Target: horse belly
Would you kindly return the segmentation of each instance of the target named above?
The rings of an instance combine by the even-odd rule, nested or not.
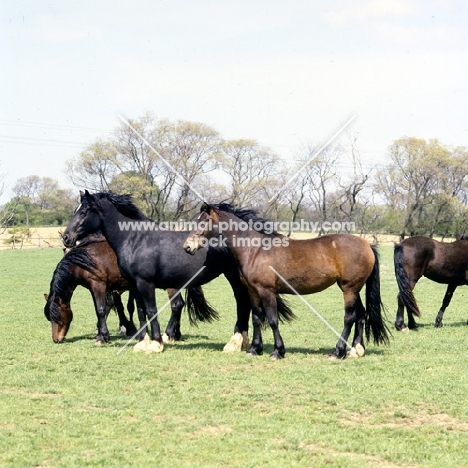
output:
[[[302,295],[318,293],[328,288],[337,282],[338,278],[334,275],[322,275],[318,274],[313,276],[294,276],[286,278],[287,284],[281,280],[278,284],[279,288],[278,293],[287,293],[291,294],[296,292]]]

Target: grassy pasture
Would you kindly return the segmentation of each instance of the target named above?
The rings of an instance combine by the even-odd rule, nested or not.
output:
[[[117,333],[117,318],[113,314],[109,320],[112,338],[110,345],[98,347],[93,344],[95,317],[89,292],[78,288],[72,303],[75,315],[66,343],[59,345],[52,343],[50,326],[43,315],[44,298],[54,269],[63,252],[57,249],[0,252],[0,307],[2,334],[0,357],[0,466],[150,466],[251,467],[455,467],[468,466],[468,376],[466,364],[468,342],[466,288],[459,288],[446,314],[443,329],[433,329],[433,322],[446,287],[422,279],[415,292],[423,313],[419,331],[393,334],[390,348],[381,348],[369,343],[365,358],[357,360],[329,361],[327,357],[338,338],[297,298],[290,299],[299,320],[281,327],[287,351],[285,360],[274,362],[267,359],[272,347],[271,331],[264,331],[265,355],[253,358],[241,353],[221,353],[222,347],[231,335],[236,308],[227,282],[221,278],[204,287],[207,297],[220,312],[221,321],[191,329],[185,319],[183,326],[184,341],[157,355],[136,354],[129,348],[116,355],[126,341]],[[306,298],[340,332],[343,318],[342,295],[335,286],[324,292]],[[382,292],[390,324],[394,322],[397,289],[393,274],[391,246],[381,247]],[[164,327],[169,316],[167,308],[159,318]],[[159,307],[167,301],[164,291],[158,294]]]

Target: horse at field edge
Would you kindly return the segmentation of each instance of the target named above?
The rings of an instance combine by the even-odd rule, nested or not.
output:
[[[422,276],[441,284],[448,284],[442,303],[435,320],[434,326],[438,328],[442,327],[444,313],[450,302],[457,287],[468,284],[468,235],[463,234],[460,239],[450,243],[441,242],[425,236],[414,236],[406,239],[394,246],[394,261],[395,275],[399,290],[397,297],[398,306],[396,315],[395,328],[400,331],[418,328],[414,317],[420,317],[421,313],[413,292],[417,283]],[[406,307],[408,318],[408,327],[404,320],[404,311]]]

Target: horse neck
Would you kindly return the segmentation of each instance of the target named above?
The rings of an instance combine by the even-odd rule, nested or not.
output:
[[[62,271],[62,276],[58,279],[54,277],[51,288],[50,295],[56,303],[59,297],[65,304],[70,304],[74,291],[78,285],[77,276],[67,268],[63,270],[67,272],[65,278]]]
[[[100,216],[101,218],[101,230],[108,243],[116,253],[122,245],[122,243],[132,232],[130,228],[128,231],[120,227],[126,223],[130,223],[134,222],[136,223],[144,221],[142,220],[133,219],[121,214],[111,202],[104,200],[101,204]]]
[[[252,247],[249,240],[254,237],[263,237],[266,235],[254,230],[247,230],[243,231],[238,229],[231,229],[231,220],[234,225],[239,226],[240,223],[244,223],[244,221],[236,216],[231,214],[227,214],[223,213],[220,217],[220,221],[225,221],[229,224],[229,228],[225,231],[223,231],[222,235],[227,245],[229,250],[241,267],[255,257],[255,253],[259,250],[258,247]],[[247,242],[243,242],[238,239],[247,238]]]

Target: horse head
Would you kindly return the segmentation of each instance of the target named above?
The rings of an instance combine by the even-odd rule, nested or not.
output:
[[[200,210],[200,214],[197,218],[195,228],[190,233],[183,245],[184,250],[193,256],[201,247],[206,247],[210,238],[218,234],[219,214],[215,207],[204,202]]]
[[[58,344],[63,342],[73,319],[73,314],[69,303],[64,302],[60,298],[56,298],[54,294],[43,294],[46,301],[44,309],[44,314],[48,321],[50,321],[52,326],[52,338],[54,342]]]
[[[66,248],[75,246],[78,241],[86,236],[99,230],[101,222],[98,212],[98,207],[97,200],[94,195],[85,190],[84,192],[80,191],[80,203],[76,209],[72,218],[62,235],[62,240]]]

